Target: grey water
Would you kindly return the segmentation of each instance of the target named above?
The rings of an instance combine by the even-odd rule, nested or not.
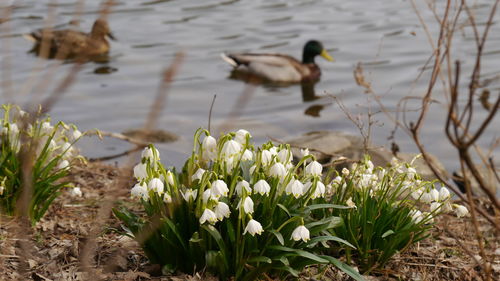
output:
[[[339,108],[332,96],[336,96],[356,116],[366,117],[368,112],[373,112],[372,143],[377,146],[389,146],[389,137],[394,127],[370,96],[354,80],[353,71],[359,62],[363,67],[365,76],[388,111],[395,112],[404,96],[422,97],[427,88],[430,70],[425,64],[431,57],[433,49],[410,0],[354,0],[350,1],[330,0],[251,1],[211,0],[202,1],[184,0],[118,0],[108,16],[110,26],[118,41],[112,42],[108,62],[87,62],[78,73],[74,82],[50,111],[52,119],[75,123],[82,130],[97,129],[116,132],[142,127],[157,93],[163,70],[172,63],[176,53],[182,51],[186,56],[168,92],[166,105],[156,127],[181,136],[176,142],[159,144],[163,161],[168,165],[181,165],[192,149],[192,135],[198,127],[207,127],[209,110],[213,97],[217,95],[211,119],[213,132],[217,135],[217,128],[226,123],[230,114],[236,113],[237,118],[229,123],[232,129],[248,129],[259,144],[271,139],[284,139],[314,130],[337,130],[359,135],[359,131]],[[20,0],[1,2],[0,7],[13,7],[10,21],[0,21],[2,76],[10,75],[12,84],[12,99],[8,99],[3,86],[0,98],[2,102],[13,100],[21,104],[31,101],[54,88],[71,69],[73,64],[39,58],[29,53],[31,46],[21,35],[49,24],[64,27],[76,17],[82,30],[88,31],[99,13],[100,0],[77,1],[62,0],[56,1]],[[310,39],[320,40],[335,59],[333,63],[317,58],[322,71],[321,81],[315,85],[314,92],[303,93],[301,85],[279,86],[259,85],[254,88],[244,109],[235,107],[246,86],[244,82],[228,78],[231,67],[220,59],[219,53],[248,51],[285,53],[300,58],[304,43]],[[422,132],[424,145],[451,170],[458,168],[456,151],[452,149],[443,132],[446,100],[439,82],[434,97],[437,102],[431,108]],[[500,90],[500,33],[497,15],[486,46],[483,64],[482,79],[490,81],[487,87],[495,98]],[[467,79],[475,59],[474,35],[465,18],[461,18],[454,42],[453,54],[462,64],[462,91],[466,91]],[[119,153],[132,147],[128,143],[113,139],[100,140],[93,138],[81,142],[83,154],[89,157],[97,157]],[[433,12],[426,3],[431,3],[439,15],[446,1],[414,0],[420,15],[427,25],[432,39],[437,39],[439,28]],[[478,22],[484,24],[491,4],[488,0],[468,1]],[[482,148],[486,150],[494,139],[499,137],[500,123],[497,116],[481,141]],[[413,142],[401,129],[396,134],[396,141],[403,152],[418,152]],[[419,100],[409,100],[407,122],[417,116],[410,109],[418,109]],[[477,102],[474,116],[480,119],[489,113]],[[498,157],[498,147],[493,153]]]

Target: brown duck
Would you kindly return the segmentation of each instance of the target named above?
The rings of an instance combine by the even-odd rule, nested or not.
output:
[[[60,30],[38,30],[30,34],[25,35],[26,38],[36,43],[31,51],[39,54],[42,48],[43,42],[48,42],[49,46],[49,57],[65,58],[84,57],[89,57],[101,55],[107,53],[110,48],[109,42],[105,39],[108,37],[115,40],[113,35],[106,20],[102,19],[97,19],[94,24],[90,33],[86,33],[70,29]]]
[[[314,62],[315,57],[319,55],[330,61],[334,60],[326,51],[321,43],[315,40],[311,40],[304,45],[302,62],[290,56],[282,54],[243,53],[237,54],[222,54],[222,58],[234,67],[236,71],[259,77],[267,81],[276,82],[292,83],[314,81],[318,80],[321,74],[320,67]]]

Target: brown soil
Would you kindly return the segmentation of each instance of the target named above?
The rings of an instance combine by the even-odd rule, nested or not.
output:
[[[159,267],[149,264],[141,249],[134,240],[119,235],[109,229],[121,227],[119,223],[109,212],[110,202],[134,207],[129,197],[129,190],[133,183],[129,172],[105,164],[93,163],[85,167],[74,167],[70,180],[83,191],[83,198],[72,198],[66,190],[53,204],[45,216],[34,228],[24,227],[16,220],[0,217],[0,280],[170,280],[217,280],[201,272],[193,276],[184,275],[162,276]],[[384,270],[365,277],[369,280],[480,280],[479,269],[472,257],[462,247],[466,246],[475,256],[478,252],[477,241],[472,228],[470,218],[460,219],[448,215],[440,217],[431,238],[425,240],[394,257]],[[302,274],[300,280],[348,280],[347,276],[332,266],[325,269],[313,268],[306,269]],[[483,223],[480,227],[486,240],[494,244],[495,233],[489,224]],[[500,250],[497,250],[492,268],[500,277]],[[91,253],[91,265],[87,268],[81,261],[85,260],[85,252]],[[266,276],[263,280],[273,280]],[[498,247],[488,247],[494,249]]]

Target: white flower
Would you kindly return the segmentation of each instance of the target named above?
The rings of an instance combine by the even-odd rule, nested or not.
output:
[[[437,189],[433,188],[430,192],[432,201],[438,201],[440,196],[439,191]]]
[[[273,177],[277,177],[281,179],[282,179],[286,176],[287,172],[286,169],[282,163],[277,162],[270,168],[269,172],[269,176]]]
[[[233,140],[228,140],[228,141],[224,143],[221,154],[223,158],[227,158],[226,159],[234,156],[239,153],[240,153],[241,149],[241,144]]]
[[[280,150],[277,155],[277,157],[281,163],[286,164],[290,163],[292,160],[293,159],[293,155],[291,150],[285,148],[285,149]]]
[[[439,200],[442,201],[447,200],[451,196],[449,191],[446,187],[442,186],[439,192]]]
[[[442,211],[445,212],[451,212],[453,210],[452,205],[449,201],[447,201],[443,204],[442,209]]]
[[[409,213],[412,217],[412,219],[415,224],[416,224],[420,223],[423,219],[424,217],[421,211],[417,210],[413,210]]]
[[[230,211],[229,207],[226,203],[222,202],[218,202],[218,203],[215,208],[214,211],[218,219],[218,220],[222,221],[224,217],[229,218],[231,212]]]
[[[157,149],[153,147],[153,149],[152,149],[149,147],[145,147],[141,154],[141,158],[144,158],[153,160],[155,154],[158,158],[159,160],[160,155]],[[154,148],[154,152],[153,150]]]
[[[372,179],[372,174],[362,174],[361,177],[359,184],[360,187],[363,188],[369,187],[371,183]]]
[[[307,148],[303,149],[300,149],[300,153],[302,158],[306,157],[306,156],[310,155],[309,149]]]
[[[195,172],[196,173],[192,175],[192,181],[199,180],[201,180],[205,172],[205,170],[201,168],[200,168]]]
[[[241,129],[235,133],[235,141],[243,145],[246,143],[247,135],[250,137],[251,137],[250,133],[247,130]]]
[[[203,201],[204,203],[208,202],[208,200],[212,198],[212,193],[210,188],[209,188],[205,190],[202,196]]]
[[[230,174],[232,170],[237,163],[238,162],[234,161],[234,157],[229,157],[224,160],[226,165],[226,171],[229,175]]]
[[[72,139],[75,140],[79,139],[82,135],[82,134],[78,129],[74,129],[71,136],[72,136]]]
[[[247,149],[243,152],[242,156],[241,161],[252,161],[253,159],[253,153],[249,150]]]
[[[242,206],[243,208],[244,213],[248,214],[252,214],[254,211],[254,203],[252,199],[248,196],[245,198],[240,200],[240,201],[238,204],[237,208],[239,208]],[[242,203],[243,205],[241,205]]]
[[[434,203],[431,203],[430,208],[431,212],[433,212],[437,210],[441,207],[441,203],[436,202],[432,202]]]
[[[152,190],[157,193],[161,195],[164,191],[164,185],[162,181],[158,178],[154,178],[150,180],[148,184],[148,190]]]
[[[164,193],[163,200],[165,203],[170,203],[172,202],[172,198],[170,194],[166,193]]]
[[[181,193],[184,199],[188,202],[191,200],[196,200],[197,196],[198,190],[188,189],[183,193]]]
[[[213,197],[218,198],[221,196],[227,196],[229,190],[226,183],[222,180],[217,180],[213,182],[212,183],[212,188],[211,186],[212,195]]]
[[[373,171],[374,166],[372,162],[372,161],[369,160],[366,162],[367,168],[365,171],[365,173],[372,173]]]
[[[175,182],[174,180],[174,176],[172,172],[171,171],[167,171],[166,174],[166,181],[170,186],[174,186]]]
[[[350,173],[349,169],[348,169],[344,167],[341,172],[342,172],[343,177],[344,176],[348,176]]]
[[[270,153],[274,156],[277,155],[278,151],[277,152],[277,147],[273,146],[274,147],[269,148]]]
[[[455,208],[455,212],[458,218],[462,217],[467,216],[469,212],[467,208],[466,207],[462,205],[455,204],[453,205]]]
[[[61,151],[64,153],[71,153],[72,149],[71,144],[72,143],[66,142],[65,141],[61,147]]]
[[[356,204],[352,201],[352,197],[349,197],[346,202],[346,204],[348,207],[357,209],[357,208]]]
[[[266,166],[266,165],[270,164],[273,155],[272,154],[269,150],[263,150],[261,153],[261,161],[262,165]]]
[[[414,191],[413,191],[411,195],[413,199],[418,200],[422,194],[423,193],[422,189],[418,189]]]
[[[215,138],[211,136],[205,136],[205,137],[202,142],[202,158],[206,160],[214,160],[217,156],[217,143]]]
[[[256,165],[252,165],[249,169],[250,176],[251,175],[253,175],[255,171],[256,167]]]
[[[316,188],[314,192],[311,197],[313,199],[321,197],[324,197],[326,191],[326,187],[325,186],[321,181],[317,181]]]
[[[243,188],[245,188],[246,193],[249,194],[252,192],[252,188],[251,190],[249,183],[245,180],[244,180],[237,182],[235,189],[238,196],[243,196],[242,189]]]
[[[294,197],[297,198],[303,195],[304,190],[304,186],[299,180],[293,179],[288,183],[288,184],[285,189],[286,193],[289,194],[293,194]]]
[[[292,232],[291,239],[293,239],[295,241],[303,240],[304,242],[308,242],[306,241],[310,240],[310,233],[308,229],[303,225],[300,226],[299,226]]]
[[[144,179],[148,177],[147,171],[147,167],[146,164],[140,163],[133,167],[134,177],[139,180],[140,180]]]
[[[214,224],[217,220],[217,215],[213,211],[209,209],[205,209],[201,216],[199,220],[200,224],[204,224],[207,221],[212,224]]]
[[[60,169],[64,169],[68,167],[69,165],[69,164],[68,160],[62,160],[59,164],[57,168]]]
[[[307,165],[305,170],[307,175],[320,176],[321,176],[323,166],[318,162],[317,161],[313,161]]]
[[[50,123],[50,122],[45,121],[47,122],[43,122],[41,126],[42,133],[47,134],[51,133],[54,128]],[[11,129],[12,131],[12,128]]]
[[[243,234],[246,234],[247,232],[251,235],[253,236],[256,234],[260,235],[263,231],[262,225],[257,221],[253,219],[251,219],[248,223],[245,229]]]
[[[269,184],[263,179],[262,179],[255,183],[254,188],[254,193],[258,193],[262,195],[266,194],[267,196],[269,193],[271,188]]]
[[[131,189],[131,197],[134,198],[141,198],[144,200],[148,200],[149,196],[147,187],[138,183]]]
[[[336,177],[332,180],[332,184],[339,185],[340,185],[340,184],[342,181],[342,177],[338,176]]]
[[[0,186],[0,195],[4,195],[3,194],[5,188],[2,183]]]
[[[430,192],[426,192],[422,194],[420,198],[420,201],[424,203],[431,203],[432,199],[432,196]]]
[[[407,170],[409,180],[410,179],[414,179],[416,174],[417,174],[417,173],[416,169],[412,167],[408,167]]]
[[[73,197],[82,197],[82,192],[80,188],[79,187],[75,187],[70,191],[70,195]]]

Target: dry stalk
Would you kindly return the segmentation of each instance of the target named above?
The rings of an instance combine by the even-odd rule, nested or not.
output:
[[[110,189],[108,193],[109,195],[105,197],[100,205],[97,218],[93,228],[91,230],[82,249],[79,261],[82,268],[87,271],[90,277],[95,277],[96,273],[93,267],[93,259],[97,246],[97,238],[110,216],[116,201],[117,195],[126,196],[129,192],[128,182],[131,177],[120,177]],[[169,88],[181,65],[184,55],[183,53],[178,53],[173,62],[163,73],[161,82],[155,99],[152,105],[143,129],[145,131],[149,131],[154,129],[157,123],[161,113],[165,106]],[[131,171],[133,166],[136,161],[136,153],[131,153],[122,169],[125,171]],[[149,231],[137,234],[137,236],[145,240],[161,224],[157,223],[151,226]],[[138,145],[137,149],[143,148]]]
[[[492,262],[490,253],[496,249],[498,244],[498,234],[495,240],[484,244],[484,238],[480,229],[479,216],[483,217],[496,231],[500,231],[500,204],[498,198],[473,159],[479,158],[486,169],[494,175],[493,179],[500,183],[500,177],[497,172],[492,155],[494,148],[498,146],[500,140],[493,141],[488,155],[484,155],[481,149],[476,144],[486,130],[490,128],[500,104],[500,96],[486,108],[489,114],[481,120],[474,119],[474,107],[477,90],[486,83],[480,82],[481,61],[484,48],[500,0],[496,0],[491,5],[491,9],[484,29],[481,33],[476,23],[474,15],[464,0],[454,2],[447,0],[445,8],[441,16],[431,1],[426,1],[428,7],[433,13],[440,27],[437,39],[433,39],[429,28],[412,0],[411,3],[433,49],[432,73],[424,96],[418,99],[422,102],[415,122],[407,122],[404,114],[401,123],[398,110],[395,117],[389,112],[371,86],[370,82],[365,79],[359,64],[354,73],[356,83],[365,89],[366,93],[370,94],[384,112],[395,125],[394,133],[397,128],[401,128],[411,137],[430,168],[438,179],[450,188],[470,208],[472,227],[476,236],[476,245],[479,250],[480,259],[475,257],[476,253],[454,235],[458,243],[464,250],[481,268],[480,275],[483,280],[492,280],[493,274],[491,267]],[[441,80],[447,104],[441,104],[448,111],[444,131],[445,135],[452,146],[458,153],[466,193],[464,194],[448,180],[446,176],[440,173],[421,140],[420,129],[424,126],[427,115],[432,104],[436,103],[434,96],[434,90],[437,80]],[[477,51],[474,67],[469,81],[467,97],[465,105],[459,103],[460,89],[459,78],[461,73],[460,62],[454,62],[451,54],[452,40],[464,11],[473,30]],[[477,182],[480,189],[486,196],[493,209],[492,215],[482,206],[476,203],[471,184],[471,178]],[[415,97],[405,97],[400,102],[398,108],[403,105],[401,112],[406,113],[406,102]],[[418,74],[418,80],[425,68]],[[430,58],[425,64],[430,64]],[[472,123],[478,124],[473,128]]]
[[[228,117],[219,127],[217,132],[225,132],[229,130],[233,127],[233,123],[239,118],[250,100],[255,90],[255,85],[250,83],[246,83],[243,92],[239,96],[230,113]]]
[[[472,224],[475,233],[481,259],[477,259],[474,252],[457,238],[460,246],[474,259],[481,269],[480,275],[483,280],[492,280],[491,258],[489,257],[488,252],[496,249],[496,243],[485,244],[483,235],[480,229],[478,214],[482,216],[498,231],[500,230],[500,222],[499,218],[500,204],[495,193],[485,180],[478,168],[477,164],[472,161],[474,157],[471,153],[471,149],[475,149],[478,156],[487,164],[486,158],[477,148],[476,144],[479,138],[484,135],[485,130],[490,126],[500,104],[500,95],[491,107],[486,117],[482,120],[474,120],[474,107],[476,91],[479,87],[482,55],[489,31],[493,21],[499,1],[497,0],[492,4],[487,22],[481,35],[476,23],[474,16],[464,0],[459,2],[454,16],[450,16],[451,1],[448,0],[442,17],[438,17],[440,30],[436,45],[432,44],[434,51],[434,62],[431,76],[426,93],[421,101],[421,110],[416,122],[410,122],[408,127],[411,136],[424,158],[438,178],[450,187],[470,209]],[[420,130],[423,126],[430,107],[437,77],[443,72],[443,63],[447,63],[447,80],[444,89],[448,100],[447,109],[448,113],[444,129],[447,138],[458,153],[466,192],[465,196],[459,192],[455,186],[451,186],[442,175],[438,173],[435,165],[430,160],[429,155],[421,140]],[[476,42],[477,53],[473,70],[470,78],[466,103],[462,106],[459,102],[460,88],[459,80],[461,69],[458,60],[452,68],[451,43],[458,20],[464,10],[466,11],[467,19],[471,24]],[[483,207],[476,204],[472,191],[471,182],[468,177],[469,172],[489,201],[492,205],[494,210],[493,216],[486,212]],[[417,14],[425,30],[431,38],[426,25],[412,1]],[[491,156],[489,165],[483,165],[490,169],[498,178]],[[479,126],[473,131],[473,122],[479,122]]]

